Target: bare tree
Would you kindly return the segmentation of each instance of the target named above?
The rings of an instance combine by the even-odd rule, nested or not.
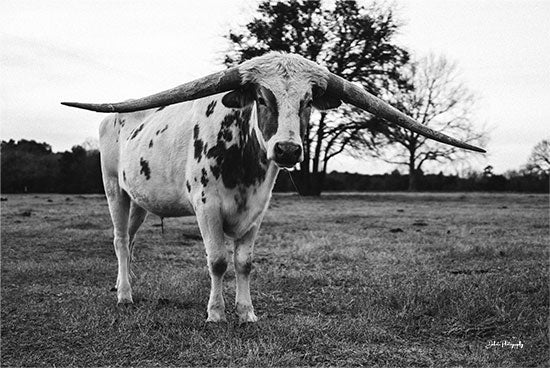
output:
[[[543,174],[550,175],[550,140],[544,139],[535,145],[530,156],[526,167],[529,172],[536,174]]]
[[[97,138],[93,137],[88,137],[84,140],[85,141],[79,145],[86,150],[88,152],[95,152],[99,151],[99,141]]]
[[[407,82],[388,85],[384,98],[420,123],[472,144],[483,144],[487,137],[486,131],[475,129],[471,115],[475,97],[459,79],[456,64],[450,62],[443,56],[436,57],[431,55],[409,63],[401,69],[402,76]],[[397,126],[382,124],[375,118],[364,121],[358,114],[356,121],[369,126],[369,133],[360,136],[371,149],[365,152],[369,155],[379,158],[389,163],[407,166],[409,171],[409,190],[416,190],[419,176],[427,162],[449,163],[466,158],[470,152],[451,146],[444,145]]]

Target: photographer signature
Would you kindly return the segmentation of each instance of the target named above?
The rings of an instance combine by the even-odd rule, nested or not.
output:
[[[489,341],[487,345],[484,347],[487,349],[495,347],[505,348],[516,349],[523,349],[524,345],[521,340],[516,340],[514,337],[512,341],[506,340],[497,341],[495,340]]]

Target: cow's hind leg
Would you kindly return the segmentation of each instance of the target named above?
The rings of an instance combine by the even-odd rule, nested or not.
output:
[[[250,293],[250,273],[252,269],[253,252],[254,244],[258,229],[259,227],[255,226],[245,234],[241,239],[235,240],[234,245],[234,261],[236,277],[236,295],[235,304],[236,312],[239,318],[239,323],[256,322],[257,320],[252,303]]]
[[[131,263],[136,260],[134,255],[135,245],[135,236],[138,230],[143,223],[147,215],[147,211],[132,201],[130,206],[129,221],[129,249],[130,253],[128,269],[129,268],[130,276],[135,277],[134,272],[133,274]]]
[[[225,245],[222,222],[219,208],[215,206],[212,207],[200,206],[196,209],[197,218],[206,250],[208,267],[211,280],[211,288],[207,311],[208,315],[207,322],[217,322],[226,321],[225,310],[225,305],[223,295],[223,277],[227,268],[227,252]]]
[[[118,262],[118,270],[116,287],[117,291],[118,304],[133,303],[132,294],[129,278],[129,262],[130,256],[129,241],[128,224],[130,205],[130,199],[125,191],[120,188],[117,178],[105,178],[104,184],[110,212],[114,228],[114,247]]]

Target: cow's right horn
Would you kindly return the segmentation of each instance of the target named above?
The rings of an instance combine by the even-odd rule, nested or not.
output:
[[[60,102],[64,105],[93,111],[100,112],[130,112],[165,106],[196,99],[239,88],[241,85],[241,76],[238,67],[232,67],[232,68],[206,76],[165,91],[139,99],[116,103],[103,103],[97,104],[89,103],[67,102]]]
[[[365,110],[385,119],[389,122],[410,130],[424,136],[446,144],[479,152],[486,152],[485,150],[454,138],[440,132],[435,131],[424,125],[418,123],[413,119],[395,108],[379,98],[369,93],[364,89],[328,71],[327,76],[327,92],[341,99],[346,102]]]

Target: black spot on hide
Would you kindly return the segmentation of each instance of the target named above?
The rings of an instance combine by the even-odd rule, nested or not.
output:
[[[148,181],[150,178],[150,169],[147,161],[142,158],[140,158],[140,163],[141,167],[140,174],[146,175],[145,176]]]
[[[225,116],[221,123],[220,130],[218,133],[218,141],[219,141],[223,140],[229,143],[233,138],[233,134],[231,130],[233,123],[237,120],[235,115],[236,115],[240,113],[235,113],[229,114]],[[241,118],[244,119],[244,117]]]
[[[195,140],[194,145],[195,150],[194,153],[194,157],[199,163],[202,157],[203,141],[199,139],[197,140]]]
[[[237,194],[235,194],[234,199],[237,206],[237,213],[241,213],[245,211],[247,206],[247,195],[246,190],[244,187],[240,186]]]
[[[268,108],[264,106],[258,106],[258,125],[266,142],[277,132],[278,128],[278,113],[279,109],[277,101],[272,91],[266,88],[260,87],[263,93],[267,100],[267,105],[272,107]]]
[[[165,127],[161,129],[156,131],[155,134],[156,135],[158,135],[162,133],[168,129],[168,125],[165,125]]]
[[[218,140],[224,140],[228,142],[229,142],[233,139],[233,135],[231,130],[227,129],[222,129],[218,134]]]
[[[224,259],[220,259],[212,263],[211,268],[212,266],[212,272],[216,275],[220,277],[223,276],[227,269],[227,261]]]
[[[130,138],[130,140],[135,138],[138,134],[143,128],[144,126],[144,124],[141,124],[138,128],[134,129],[134,130]]]
[[[221,171],[219,166],[211,166],[210,168],[212,172],[212,173],[216,179],[218,179],[220,175],[220,171]]]
[[[207,107],[206,113],[206,117],[209,117],[214,111],[214,109],[216,105],[217,101],[215,100],[213,100]]]
[[[206,187],[209,181],[206,169],[204,168],[202,168],[201,182],[204,188],[205,187]]]
[[[149,148],[152,148],[153,146],[153,140],[151,139],[149,143]]]
[[[119,123],[121,127],[124,127],[125,120],[123,118],[117,119],[115,116],[114,122],[114,126],[116,126],[118,122],[118,125]],[[120,129],[119,132],[120,134]]]
[[[242,272],[246,275],[250,274],[251,271],[253,267],[252,262],[248,261],[242,266]]]
[[[189,182],[189,181],[186,180],[186,187],[189,193],[191,190],[191,186]]]
[[[255,130],[250,133],[250,127],[249,123],[251,112],[251,107],[239,110],[234,110],[226,116],[222,122],[217,144],[208,150],[207,157],[212,159],[211,170],[216,179],[221,175],[225,186],[228,188],[234,188],[238,185],[250,186],[255,184],[264,180],[267,167],[267,156],[265,151],[261,149]],[[227,133],[221,132],[228,129],[235,124],[238,132],[238,141],[229,146],[227,139]]]
[[[193,134],[194,142],[194,157],[199,163],[202,157],[202,156],[204,144],[202,140],[200,139],[199,138],[199,126],[195,125]]]
[[[126,177],[124,169],[122,173],[123,175],[123,181],[125,182],[126,181]]]
[[[205,193],[206,192],[202,191],[201,196],[201,201],[204,203],[206,203],[206,200]]]
[[[233,188],[240,184],[250,186],[264,180],[267,166],[267,157],[265,151],[261,150],[257,136],[254,130],[242,148],[237,145],[230,146],[226,151],[224,160],[221,169],[222,178],[225,186],[229,188]]]
[[[216,145],[208,150],[207,154],[206,155],[207,157],[213,159],[214,162],[215,160],[215,165],[219,171],[222,164],[226,150],[226,143],[222,141],[218,141]]]

